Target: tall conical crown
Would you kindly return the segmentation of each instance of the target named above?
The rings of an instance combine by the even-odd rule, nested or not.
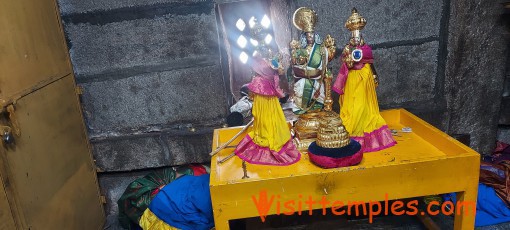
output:
[[[365,26],[367,22],[366,19],[361,16],[358,12],[356,8],[354,8],[353,7],[351,16],[348,18],[345,24],[345,27],[351,31],[358,30],[362,30]]]
[[[304,32],[314,32],[315,26],[318,20],[318,17],[316,13],[313,9],[305,7],[300,7],[294,12],[293,17],[293,22],[295,27]]]

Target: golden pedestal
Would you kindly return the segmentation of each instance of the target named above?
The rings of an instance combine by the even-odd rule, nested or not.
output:
[[[309,145],[316,140],[319,127],[320,112],[308,112],[310,113],[302,114],[297,121],[294,126],[295,134],[294,142],[299,151],[307,151]]]
[[[299,151],[304,152],[308,151],[308,146],[313,142],[317,140],[320,123],[321,118],[330,117],[335,117],[339,119],[339,115],[331,111],[333,102],[331,95],[331,84],[332,78],[331,73],[325,73],[323,79],[325,87],[324,111],[311,111],[304,114],[300,115],[297,121],[294,126],[295,134],[294,142]]]

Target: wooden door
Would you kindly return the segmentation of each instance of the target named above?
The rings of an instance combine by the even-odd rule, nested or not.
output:
[[[95,167],[92,158],[76,90],[76,86],[63,32],[58,8],[55,0],[10,0],[0,2],[0,126],[8,126],[12,130],[14,142],[10,144],[4,142],[0,144],[0,197],[0,223],[7,221],[5,226],[0,225],[1,230],[13,223],[19,229],[101,229],[105,219],[99,192]],[[7,204],[11,212],[7,214],[4,210]]]
[[[0,229],[15,229],[15,225],[10,206],[8,202],[7,197],[3,188],[4,188],[4,184],[2,180],[2,178],[0,178]]]

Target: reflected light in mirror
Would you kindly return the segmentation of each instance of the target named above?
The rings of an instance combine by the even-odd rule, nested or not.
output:
[[[249,21],[249,24],[250,28],[254,28],[253,27],[255,24],[255,17],[252,16]]]
[[[243,31],[244,30],[246,26],[245,22],[241,19],[239,19],[236,23],[236,27],[241,31]]]
[[[266,44],[270,44],[272,40],[272,38],[271,34],[269,34],[264,38],[266,39],[264,39]]]
[[[253,46],[258,46],[258,41],[254,39],[253,40],[251,37],[250,42]]]
[[[242,48],[246,47],[247,41],[247,40],[242,34],[237,40],[237,44]]]
[[[270,20],[267,15],[264,15],[261,21],[261,25],[266,28],[269,28],[270,22]]]
[[[241,62],[244,64],[246,64],[246,63],[248,59],[248,55],[244,52],[243,51],[240,55],[240,57],[239,57]]]

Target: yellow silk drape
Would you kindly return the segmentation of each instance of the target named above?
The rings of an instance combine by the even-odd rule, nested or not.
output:
[[[177,228],[173,227],[169,225],[165,222],[161,220],[153,213],[147,208],[144,212],[144,213],[140,219],[139,223],[140,227],[144,230],[180,230]]]
[[[348,75],[344,89],[344,93],[340,98],[340,116],[346,129],[350,135],[360,137],[364,135],[364,133],[369,133],[387,124],[380,114],[375,87],[375,83],[372,71],[369,64],[365,64],[363,68],[359,70],[349,70]]]
[[[291,137],[288,125],[287,125],[285,117],[278,98],[274,96],[266,96],[255,94],[254,97],[252,112],[254,119],[253,127],[249,134],[254,143],[262,147],[267,147],[274,151],[280,151],[284,144],[289,141]]]

